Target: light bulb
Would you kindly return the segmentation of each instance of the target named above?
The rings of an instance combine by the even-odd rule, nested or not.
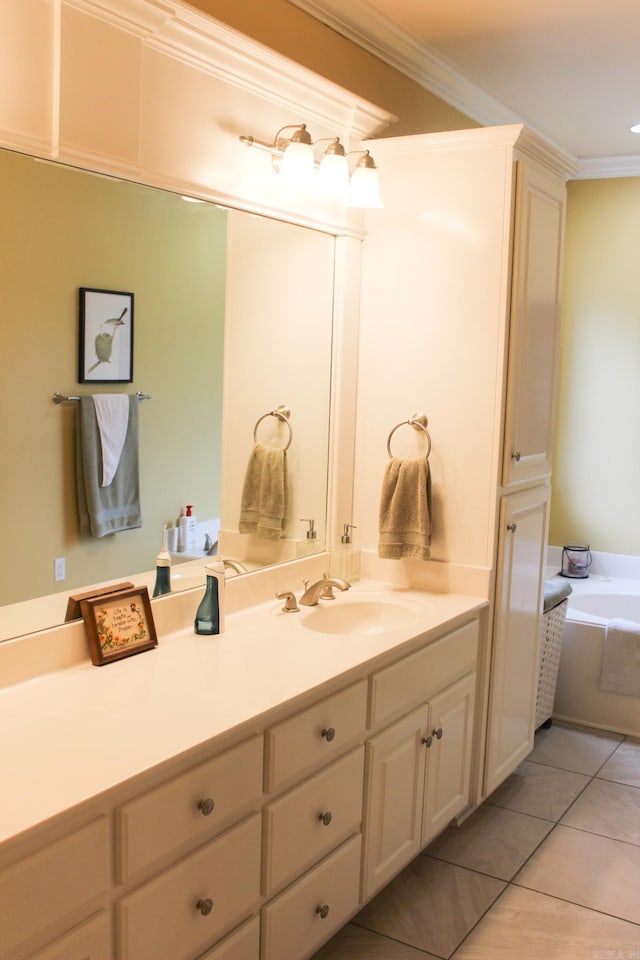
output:
[[[380,197],[378,174],[375,165],[364,164],[360,161],[352,174],[349,188],[348,205],[353,207],[374,208],[380,208],[384,206]]]
[[[304,186],[309,184],[313,181],[314,171],[314,159],[312,146],[306,143],[291,141],[285,149],[280,168],[280,174],[288,183],[298,186]]]
[[[349,188],[349,173],[347,157],[343,154],[326,152],[321,160],[318,172],[318,189],[327,196],[339,199],[345,199]]]

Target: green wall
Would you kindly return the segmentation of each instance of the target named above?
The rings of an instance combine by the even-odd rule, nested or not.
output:
[[[151,568],[161,544],[162,523],[176,519],[182,504],[194,503],[199,520],[220,516],[220,447],[223,351],[226,214],[211,204],[189,204],[178,196],[0,151],[0,318],[2,370],[0,381],[0,500],[3,512],[4,545],[0,553],[0,600],[2,604]],[[55,405],[51,398],[56,389],[65,394],[144,391],[153,397],[140,406],[140,475],[143,528],[95,540],[81,540],[77,529],[73,451],[76,404]],[[134,292],[134,383],[123,385],[78,385],[78,288],[82,286]],[[54,558],[66,557],[67,581],[54,583]]]
[[[638,264],[640,245],[640,178],[574,181],[569,184],[557,419],[552,498],[550,540],[551,544],[588,543],[594,550],[631,555],[640,554],[640,438],[640,291]]]

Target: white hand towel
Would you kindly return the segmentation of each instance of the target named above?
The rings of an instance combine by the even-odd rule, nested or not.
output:
[[[101,486],[106,487],[110,485],[116,473],[120,460],[127,433],[129,414],[129,397],[125,394],[98,394],[93,396],[101,443],[103,468]]]
[[[607,622],[603,651],[602,669],[599,685],[601,690],[640,697],[640,622],[615,618]]]

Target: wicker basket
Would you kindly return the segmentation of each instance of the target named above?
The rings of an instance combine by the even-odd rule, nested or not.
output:
[[[560,659],[562,640],[568,600],[564,599],[541,616],[540,654],[539,675],[536,708],[535,730],[544,723],[550,720],[552,714]]]

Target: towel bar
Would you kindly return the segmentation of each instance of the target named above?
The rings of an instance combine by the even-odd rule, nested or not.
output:
[[[274,410],[270,411],[259,418],[256,423],[254,429],[253,438],[255,444],[257,441],[257,433],[260,423],[267,418],[272,416],[285,423],[289,431],[289,440],[283,448],[286,452],[291,444],[293,435],[291,425],[288,418],[291,416],[291,410],[285,405],[281,405]]]
[[[64,395],[57,390],[53,395],[52,399],[55,404],[60,404],[67,401],[80,401],[81,397],[79,396]],[[152,398],[151,395],[145,394],[138,390],[135,395],[140,401]]]
[[[392,428],[389,434],[387,442],[387,451],[390,459],[394,459],[391,450],[391,439],[396,430],[403,425],[410,425],[416,430],[421,430],[424,432],[428,446],[425,456],[428,460],[431,450],[431,438],[427,428],[428,420],[425,414],[415,414],[406,421],[402,421]]]

